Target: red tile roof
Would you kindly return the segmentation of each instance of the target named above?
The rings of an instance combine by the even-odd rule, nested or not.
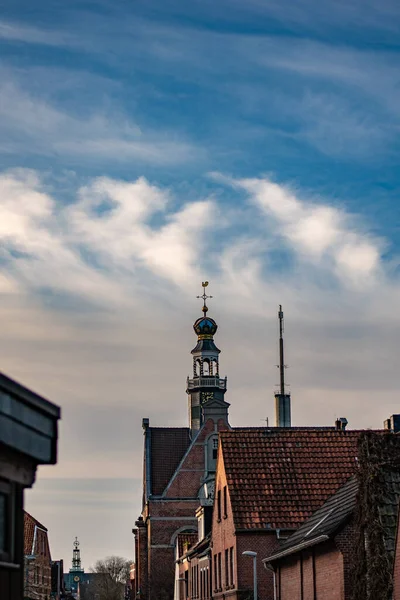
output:
[[[37,553],[37,548],[33,548],[35,526],[40,528],[48,532],[47,528],[44,526],[31,515],[24,510],[24,555],[31,555]]]
[[[220,441],[236,529],[257,529],[296,528],[317,509],[355,472],[358,440],[361,432],[356,430],[340,431],[329,428],[293,428],[287,429],[273,428],[248,428],[220,432]]]
[[[149,428],[151,439],[151,493],[155,495],[161,495],[171,479],[190,444],[190,430],[187,428],[154,428]]]

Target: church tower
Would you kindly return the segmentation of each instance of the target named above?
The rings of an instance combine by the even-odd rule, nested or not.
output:
[[[64,579],[67,589],[71,590],[73,598],[78,597],[81,585],[86,581],[86,575],[82,566],[80,552],[80,544],[77,537],[74,539],[73,547],[72,566],[69,570],[69,574],[64,574]]]
[[[197,297],[203,299],[203,316],[196,320],[193,327],[198,339],[196,346],[191,352],[193,359],[193,377],[187,379],[187,392],[189,399],[189,422],[192,438],[198,432],[205,421],[210,417],[217,423],[220,418],[228,424],[228,403],[223,400],[227,387],[227,378],[220,378],[219,361],[220,351],[215,344],[213,337],[218,327],[215,321],[207,316],[208,308],[205,300],[213,297],[206,295],[207,281],[202,283],[203,287],[203,294]]]

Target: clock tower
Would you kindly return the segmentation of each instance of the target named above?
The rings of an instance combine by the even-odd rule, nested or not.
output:
[[[208,418],[212,418],[217,423],[220,418],[228,424],[228,410],[229,404],[225,402],[224,397],[227,387],[227,378],[220,378],[219,361],[220,350],[216,347],[213,337],[218,327],[215,321],[207,316],[208,308],[205,300],[212,297],[206,294],[207,282],[203,282],[203,294],[197,298],[203,298],[203,316],[196,320],[193,327],[198,338],[196,346],[191,352],[193,359],[193,377],[187,379],[187,393],[189,397],[189,423],[193,438]]]

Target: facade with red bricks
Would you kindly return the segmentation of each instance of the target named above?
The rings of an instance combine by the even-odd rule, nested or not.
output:
[[[271,555],[263,561],[266,568],[274,573],[275,593],[275,600],[352,600],[354,580],[352,571],[354,556],[354,512],[358,487],[358,480],[353,476],[319,509]]]
[[[264,568],[263,559],[277,552],[284,540],[355,472],[356,466],[358,431],[339,431],[332,428],[246,428],[220,432],[212,529],[212,562],[213,598],[239,600],[252,598],[253,580],[253,566],[251,557],[243,556],[244,551],[257,552],[258,595],[260,600],[272,600],[274,596],[274,575],[272,570]],[[321,555],[321,566],[325,559]]]
[[[24,598],[27,600],[49,600],[52,589],[51,566],[51,559],[47,529],[33,517],[28,513],[24,511]]]
[[[389,598],[400,600],[400,543],[398,538],[400,490],[400,437],[399,433],[366,431],[360,433],[357,448],[357,468],[355,474],[319,509],[271,555],[265,558],[264,563],[275,574],[275,600],[383,600]]]
[[[175,592],[175,564],[177,539],[180,533],[197,533],[196,511],[200,505],[212,505],[213,500],[218,438],[219,431],[229,429],[228,418],[229,404],[225,402],[226,378],[219,378],[219,350],[213,341],[217,326],[214,320],[207,316],[207,307],[204,303],[202,316],[193,324],[198,343],[192,351],[193,363],[193,376],[187,380],[187,391],[189,402],[189,428],[169,428],[151,427],[148,419],[143,419],[144,442],[143,493],[142,511],[133,530],[135,539],[135,584],[137,597],[146,600],[172,600]]]

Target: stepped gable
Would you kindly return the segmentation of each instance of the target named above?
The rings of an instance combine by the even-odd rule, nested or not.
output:
[[[220,441],[226,475],[232,506],[235,528],[244,530],[257,529],[295,529],[310,516],[356,472],[357,446],[361,431],[357,430],[344,431],[328,428],[241,428],[220,432]]]
[[[171,479],[180,463],[191,442],[189,428],[158,428],[150,427],[151,435],[151,490],[153,495],[161,495]]]

